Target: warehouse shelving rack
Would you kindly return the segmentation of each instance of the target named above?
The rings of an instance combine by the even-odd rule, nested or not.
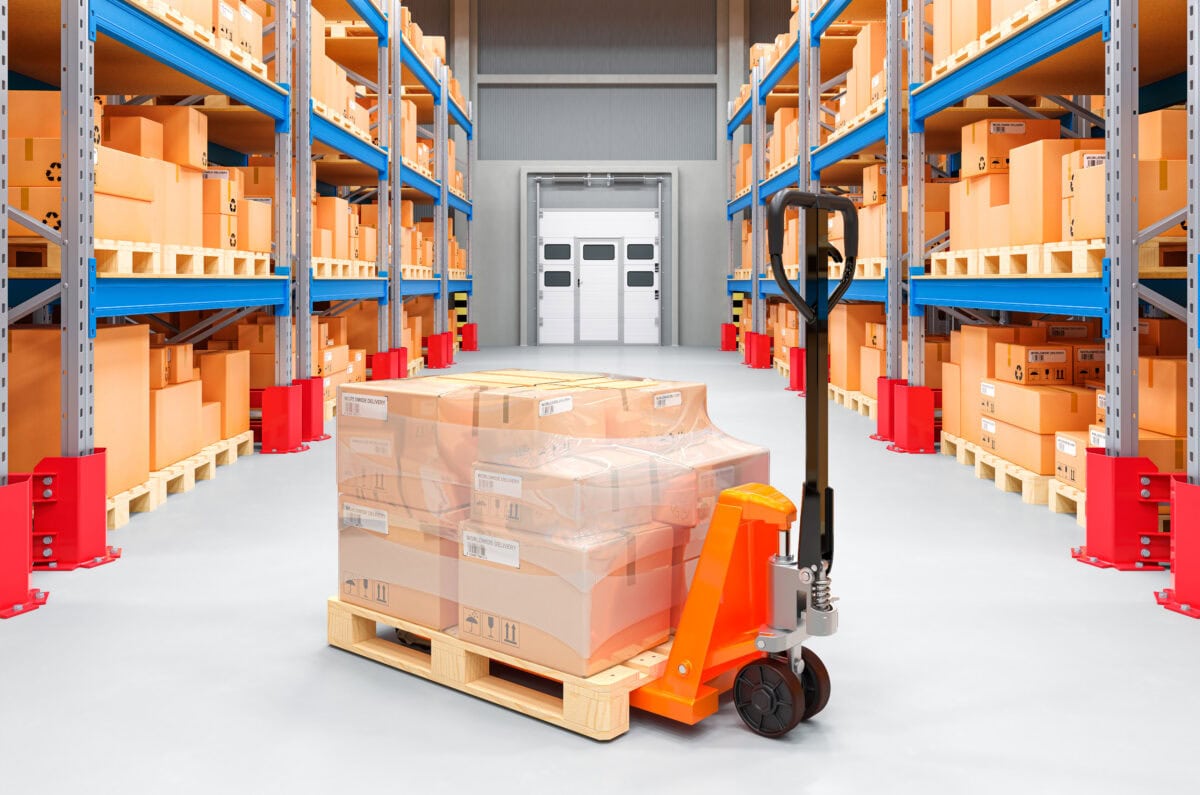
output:
[[[861,154],[883,154],[883,162],[926,163],[930,148],[950,152],[940,141],[948,130],[994,114],[994,107],[973,118],[957,105],[979,93],[1046,96],[1073,114],[1081,109],[1058,101],[1060,92],[1098,93],[1100,75],[1105,75],[1109,226],[1106,257],[1100,274],[1083,276],[949,277],[927,274],[924,261],[910,264],[901,248],[899,202],[888,203],[887,264],[885,279],[856,279],[854,298],[887,304],[889,400],[880,399],[880,435],[889,439],[898,433],[933,442],[935,397],[925,387],[924,337],[926,312],[934,308],[966,321],[989,320],[988,313],[1025,312],[1101,319],[1107,340],[1107,443],[1088,464],[1095,496],[1088,505],[1088,546],[1074,553],[1083,562],[1138,570],[1166,562],[1173,544],[1175,586],[1157,596],[1170,609],[1200,617],[1200,535],[1193,528],[1200,527],[1200,387],[1197,308],[1197,217],[1200,198],[1196,169],[1200,161],[1200,98],[1200,27],[1195,10],[1188,10],[1187,82],[1190,135],[1187,278],[1139,278],[1137,247],[1185,218],[1181,212],[1141,230],[1130,208],[1135,190],[1136,104],[1165,106],[1179,101],[1162,95],[1181,83],[1155,45],[1152,69],[1134,70],[1139,58],[1138,37],[1184,26],[1184,3],[1164,4],[1142,21],[1137,0],[1046,0],[1032,5],[1031,20],[933,79],[901,87],[898,63],[906,56],[910,75],[924,74],[926,26],[913,25],[901,36],[905,13],[899,0],[828,0],[814,5],[794,52],[754,78],[754,100],[770,93],[778,70],[809,61],[809,75],[821,75],[821,39],[839,19],[888,20],[887,98],[845,132],[834,132],[824,145],[810,147],[807,172],[802,154],[795,171],[778,175],[727,206],[730,215],[808,177],[810,187],[836,167],[858,163]],[[1140,302],[1188,322],[1189,359],[1187,476],[1158,474],[1147,460],[1137,458],[1137,321]],[[821,81],[809,79],[810,99],[799,108],[811,141],[818,141]],[[763,298],[776,293],[767,281],[729,278],[726,291]],[[912,168],[906,193],[910,208],[923,206],[925,171]],[[730,110],[729,135],[761,106],[754,101]],[[1159,505],[1172,502],[1174,536],[1158,532]],[[911,212],[908,222],[909,241],[924,240],[923,213]],[[908,313],[908,361],[899,360],[904,311]],[[888,195],[900,196],[900,169],[888,169]],[[1019,104],[998,114],[1038,115]],[[766,140],[755,134],[755,163],[761,159]],[[946,241],[926,241],[926,256]],[[1073,85],[1063,86],[1063,74],[1073,74]],[[1065,71],[1072,59],[1087,66]]]

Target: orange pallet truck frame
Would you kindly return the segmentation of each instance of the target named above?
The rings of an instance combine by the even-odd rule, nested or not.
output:
[[[719,498],[663,675],[630,693],[630,706],[692,725],[717,712],[720,694],[732,690],[735,707],[748,727],[762,736],[780,737],[827,706],[831,688],[829,674],[818,656],[803,644],[808,638],[836,633],[838,614],[831,595],[829,578],[833,560],[833,491],[828,485],[828,401],[806,400],[806,470],[796,552],[792,555],[791,528],[798,515],[794,503],[773,488],[756,483],[724,491]],[[857,245],[857,216],[853,204],[843,197],[790,190],[773,196],[768,212],[768,236],[773,274],[785,298],[797,308],[807,325],[806,383],[826,383],[828,376],[827,317],[853,283]],[[802,298],[788,280],[782,262],[784,211],[791,206],[802,206],[806,213],[807,294],[815,297],[812,305]],[[841,212],[845,221],[845,270],[837,289],[828,292],[828,260],[841,258],[826,238],[828,212]]]

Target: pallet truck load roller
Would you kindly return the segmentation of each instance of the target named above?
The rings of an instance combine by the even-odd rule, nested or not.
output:
[[[765,737],[782,737],[801,722],[817,715],[827,704],[831,688],[828,672],[816,654],[802,644],[809,638],[832,635],[837,630],[838,614],[831,595],[829,578],[833,561],[833,491],[828,485],[828,402],[820,399],[806,400],[806,474],[799,514],[799,539],[793,556],[790,531],[798,516],[794,503],[770,486],[752,484],[729,489],[721,493],[662,676],[630,693],[631,706],[691,725],[717,712],[719,695],[732,689],[735,706],[748,728]],[[785,299],[794,305],[807,325],[806,383],[819,384],[828,382],[827,316],[849,289],[854,277],[858,233],[856,209],[848,198],[790,190],[773,196],[768,209],[768,242],[773,275]],[[782,261],[785,210],[793,205],[805,209],[806,293],[814,297],[810,305],[788,281]],[[841,212],[845,223],[845,267],[842,279],[831,294],[828,288],[828,259],[843,259],[826,241],[827,212]]]

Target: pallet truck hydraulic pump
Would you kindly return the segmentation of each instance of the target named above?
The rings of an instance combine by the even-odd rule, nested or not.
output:
[[[769,486],[755,483],[728,489],[720,495],[662,676],[630,693],[631,706],[692,725],[717,712],[719,695],[732,689],[736,709],[748,727],[760,735],[778,738],[825,708],[831,692],[830,678],[823,662],[803,644],[806,639],[831,635],[837,630],[838,614],[829,589],[834,547],[833,491],[828,485],[828,403],[816,386],[828,383],[828,315],[846,293],[854,278],[858,233],[856,208],[844,197],[791,190],[774,195],[768,207],[768,238],[772,273],[784,297],[796,308],[806,325],[806,377],[811,389],[806,405],[806,472],[799,514],[798,541],[793,555],[790,532],[797,519],[797,508],[787,497]],[[794,205],[804,210],[806,301],[787,279],[782,260],[785,209]],[[829,260],[844,261],[827,240],[828,213],[841,213],[845,229],[844,271],[837,287],[829,291]]]

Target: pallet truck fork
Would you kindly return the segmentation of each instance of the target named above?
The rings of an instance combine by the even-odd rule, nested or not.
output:
[[[782,737],[801,722],[818,714],[827,705],[831,688],[828,672],[816,654],[802,644],[808,638],[832,635],[837,630],[838,614],[831,595],[829,578],[833,560],[833,491],[828,485],[828,405],[821,387],[828,382],[828,315],[845,294],[854,278],[858,231],[855,206],[844,197],[790,190],[773,196],[768,209],[768,237],[772,272],[784,297],[794,305],[807,326],[806,376],[811,395],[806,401],[806,475],[800,509],[797,554],[791,555],[790,531],[798,516],[794,503],[770,486],[755,483],[728,489],[719,497],[663,675],[630,693],[630,705],[690,725],[716,713],[720,694],[732,690],[736,710],[750,729],[766,737]],[[799,205],[805,211],[806,294],[813,297],[811,305],[788,282],[782,260],[785,209]],[[843,259],[826,241],[827,214],[839,211],[845,223],[845,267],[841,281],[831,294],[828,287],[828,261]]]

